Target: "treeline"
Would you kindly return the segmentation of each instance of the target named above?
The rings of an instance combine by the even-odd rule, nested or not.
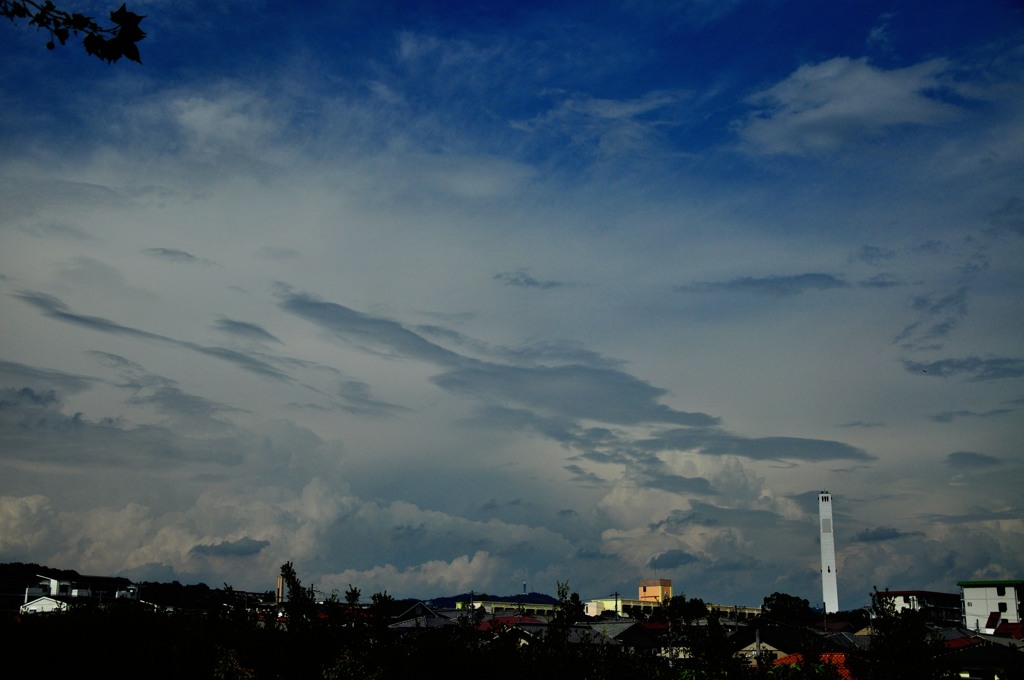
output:
[[[837,670],[815,655],[822,650],[807,646],[804,664],[792,667],[752,667],[737,657],[724,627],[713,617],[674,628],[662,644],[679,647],[680,659],[663,656],[658,648],[638,649],[606,643],[576,624],[562,608],[557,611],[542,637],[527,637],[514,626],[479,626],[485,616],[463,618],[453,625],[407,629],[389,628],[390,618],[372,613],[374,608],[353,608],[340,601],[300,619],[291,618],[286,622],[262,621],[240,608],[223,607],[223,611],[182,610],[168,613],[155,611],[138,602],[118,601],[105,605],[76,607],[65,613],[5,618],[0,636],[7,651],[5,667],[21,671],[8,677],[89,677],[94,674],[106,678],[332,679],[447,678],[482,677],[495,680],[528,678],[590,679],[671,678],[681,680],[704,678],[839,678]],[[856,664],[858,678],[948,678],[928,637],[895,614],[890,625],[876,619],[879,647],[864,652]]]
[[[790,666],[754,665],[737,655],[738,641],[698,598],[672,597],[651,617],[648,644],[621,644],[603,637],[606,626],[587,627],[578,595],[570,591],[568,583],[558,583],[555,610],[545,625],[527,625],[472,609],[456,620],[424,619],[411,627],[391,627],[403,605],[382,591],[363,602],[360,590],[353,586],[320,602],[312,588],[302,586],[291,562],[281,567],[288,594],[281,608],[253,607],[250,595],[232,590],[175,584],[147,584],[153,599],[192,605],[153,608],[148,602],[123,600],[83,603],[61,613],[3,617],[0,633],[6,651],[5,668],[15,670],[9,677],[87,677],[93,674],[108,678],[326,679],[457,678],[519,679],[528,677],[591,680],[639,678],[773,680],[846,678],[828,661],[826,637],[813,632],[821,621],[805,600],[777,592],[765,598],[762,624],[800,627],[807,631],[799,662]],[[955,677],[945,647],[918,611],[896,611],[891,599],[872,595],[870,647],[846,655],[844,672],[859,680],[941,679]],[[999,678],[1021,678],[1019,654],[999,670]]]

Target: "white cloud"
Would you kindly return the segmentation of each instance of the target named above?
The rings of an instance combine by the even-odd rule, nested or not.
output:
[[[934,125],[955,121],[961,115],[957,107],[943,100],[942,94],[952,92],[953,86],[948,77],[953,66],[946,59],[933,59],[909,67],[887,70],[873,66],[867,60],[838,57],[817,64],[803,65],[781,82],[750,96],[748,100],[755,110],[738,125],[738,130],[751,149],[766,154],[812,154],[833,152],[851,145],[880,138],[896,127],[909,125]]]
[[[28,560],[50,545],[57,521],[57,517],[47,497],[38,494],[27,496],[0,496],[0,553],[12,560]]]
[[[361,589],[364,599],[373,593],[387,591],[392,594],[419,593],[438,593],[455,594],[475,589],[479,591],[483,588],[502,588],[502,576],[508,576],[510,568],[506,560],[493,557],[485,551],[478,551],[471,555],[461,555],[449,561],[432,560],[400,569],[391,564],[380,565],[367,570],[348,569],[341,572],[324,574],[318,583],[318,588],[327,591],[336,589],[342,594],[351,585]],[[511,592],[513,580],[504,586]]]

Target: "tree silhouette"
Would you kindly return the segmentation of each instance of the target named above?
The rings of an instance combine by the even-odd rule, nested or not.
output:
[[[281,575],[287,587],[287,600],[284,605],[288,620],[288,630],[304,630],[315,617],[315,609],[314,590],[312,586],[307,588],[303,587],[292,562],[288,560],[281,568]]]
[[[57,43],[65,45],[69,37],[81,37],[83,46],[88,54],[110,63],[117,61],[122,57],[141,64],[141,59],[137,44],[146,37],[139,25],[144,17],[127,10],[125,4],[109,14],[111,25],[102,27],[93,18],[80,13],[59,9],[49,0],[41,3],[34,0],[0,0],[0,16],[8,19],[13,23],[27,19],[29,25],[48,32],[49,38],[46,44],[47,49],[55,49]]]
[[[952,672],[946,665],[946,659],[942,654],[944,648],[938,635],[928,627],[923,611],[908,609],[897,610],[892,598],[874,588],[871,597],[872,625],[869,672],[866,677],[873,679],[898,680],[922,678],[937,679],[953,677]]]
[[[784,593],[775,592],[763,599],[762,610],[765,617],[781,622],[805,624],[815,617],[808,600]]]

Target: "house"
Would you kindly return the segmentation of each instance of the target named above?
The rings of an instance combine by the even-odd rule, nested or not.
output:
[[[949,650],[945,657],[948,667],[960,677],[981,680],[996,680],[1021,677],[1020,670],[1024,665],[1024,652],[1007,646],[981,641],[980,644],[963,645]]]
[[[807,647],[811,641],[821,638],[824,645],[824,639],[817,633],[803,626],[779,623],[764,619],[760,619],[740,628],[729,638],[736,655],[746,659],[754,666],[794,654]]]
[[[62,612],[67,611],[68,607],[67,602],[48,596],[41,596],[26,602],[19,607],[19,614],[32,614],[56,612]]]
[[[102,603],[117,599],[124,599],[138,601],[139,597],[138,587],[123,577],[82,576],[72,572],[75,576],[75,580],[44,575],[36,575],[37,585],[25,587],[23,603],[18,609],[23,614],[59,611],[66,611],[68,607],[76,602],[88,601]]]
[[[878,595],[891,601],[897,612],[909,609],[921,612],[928,621],[940,624],[959,625],[962,619],[961,598],[959,594],[919,590],[887,590],[878,593]]]
[[[652,628],[632,619],[606,620],[588,623],[592,633],[592,639],[600,643],[611,643],[638,650],[656,650],[662,648],[662,642],[659,635]]]
[[[983,581],[960,581],[962,610],[963,614],[962,626],[981,633],[992,634],[1003,623],[1021,623],[1021,602],[1024,597],[1024,580],[987,580]]]

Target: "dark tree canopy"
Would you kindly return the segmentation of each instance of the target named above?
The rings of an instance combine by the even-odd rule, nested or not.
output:
[[[764,598],[762,607],[763,615],[774,620],[795,623],[803,623],[813,618],[813,614],[808,600],[784,593],[776,592]]]
[[[137,44],[147,36],[138,26],[144,17],[128,11],[124,5],[109,14],[111,25],[101,26],[93,18],[77,12],[72,13],[58,8],[49,0],[41,3],[34,0],[0,0],[0,15],[15,23],[28,18],[28,25],[49,32],[49,38],[45,46],[52,51],[58,43],[65,45],[69,37],[81,37],[83,46],[88,54],[111,63],[123,58],[142,63]]]

